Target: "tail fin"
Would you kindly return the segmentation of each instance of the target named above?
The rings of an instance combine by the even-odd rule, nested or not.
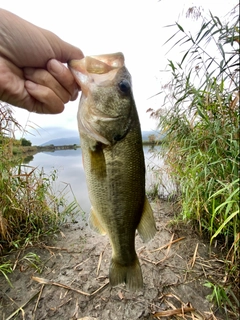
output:
[[[143,281],[141,269],[137,255],[136,258],[133,263],[133,264],[126,266],[124,266],[117,262],[116,260],[112,259],[110,266],[109,277],[111,286],[116,286],[122,283],[126,283],[126,287],[131,291],[136,291],[143,288]]]

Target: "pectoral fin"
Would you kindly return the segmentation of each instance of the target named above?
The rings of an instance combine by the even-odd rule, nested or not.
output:
[[[103,151],[101,145],[97,144],[94,151],[90,150],[89,149],[90,155],[90,159],[91,171],[97,179],[101,179],[105,177],[106,177],[106,163]]]
[[[92,206],[91,208],[89,222],[91,229],[95,230],[94,231],[99,233],[103,235],[107,233],[106,232],[102,226],[97,216],[97,215],[94,210]]]
[[[140,222],[137,228],[138,232],[140,236],[144,242],[147,242],[153,238],[156,232],[156,226],[154,218],[152,209],[146,196],[145,199],[142,215]]]

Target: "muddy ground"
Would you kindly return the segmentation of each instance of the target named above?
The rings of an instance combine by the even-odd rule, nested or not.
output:
[[[6,320],[13,319],[38,320],[47,319],[70,320],[83,319],[88,320],[99,319],[133,319],[226,319],[226,315],[209,302],[206,297],[211,293],[210,289],[204,286],[205,281],[222,281],[224,276],[223,272],[224,268],[219,251],[210,252],[208,244],[198,237],[190,226],[182,226],[168,223],[174,218],[174,208],[172,204],[164,200],[153,205],[158,231],[153,241],[147,244],[143,244],[140,238],[136,235],[136,246],[142,269],[144,280],[144,289],[136,293],[129,293],[123,285],[112,289],[108,283],[108,271],[111,254],[111,250],[108,239],[91,231],[84,220],[77,223],[70,223],[65,226],[60,233],[40,246],[30,247],[22,251],[13,253],[5,258],[15,260],[15,271],[8,276],[14,288],[11,288],[2,275],[0,275],[0,319]],[[36,253],[40,258],[39,262],[33,261],[38,267],[38,271],[25,257],[31,257],[30,253]],[[229,319],[236,319],[230,313]]]

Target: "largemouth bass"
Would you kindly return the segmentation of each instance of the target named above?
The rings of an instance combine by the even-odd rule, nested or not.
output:
[[[112,258],[109,271],[110,285],[115,286],[122,283],[126,283],[127,288],[133,292],[143,287],[143,281],[141,269],[135,249],[135,234],[137,230],[143,241],[147,241],[154,237],[156,230],[152,209],[145,195],[145,167],[140,124],[132,91],[131,77],[124,64],[124,57],[122,53],[117,53],[97,56],[88,56],[81,60],[73,60],[69,62],[69,67],[82,90],[78,113],[78,122],[83,158],[83,162],[87,183],[90,201],[92,206],[90,214],[90,226],[100,233],[108,235],[112,249]]]

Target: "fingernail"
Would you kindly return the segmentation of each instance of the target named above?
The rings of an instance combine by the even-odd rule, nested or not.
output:
[[[48,65],[50,70],[48,71],[52,71],[54,73],[58,73],[58,74],[62,72],[63,71],[63,67],[62,63],[61,63],[58,61],[54,59],[53,59],[49,61],[49,65]]]
[[[30,90],[34,90],[36,87],[37,86],[36,83],[35,83],[31,81],[27,80],[26,82],[25,80],[25,87]]]
[[[71,101],[73,101],[77,99],[79,90],[80,89],[76,88],[73,93],[71,99]]]

